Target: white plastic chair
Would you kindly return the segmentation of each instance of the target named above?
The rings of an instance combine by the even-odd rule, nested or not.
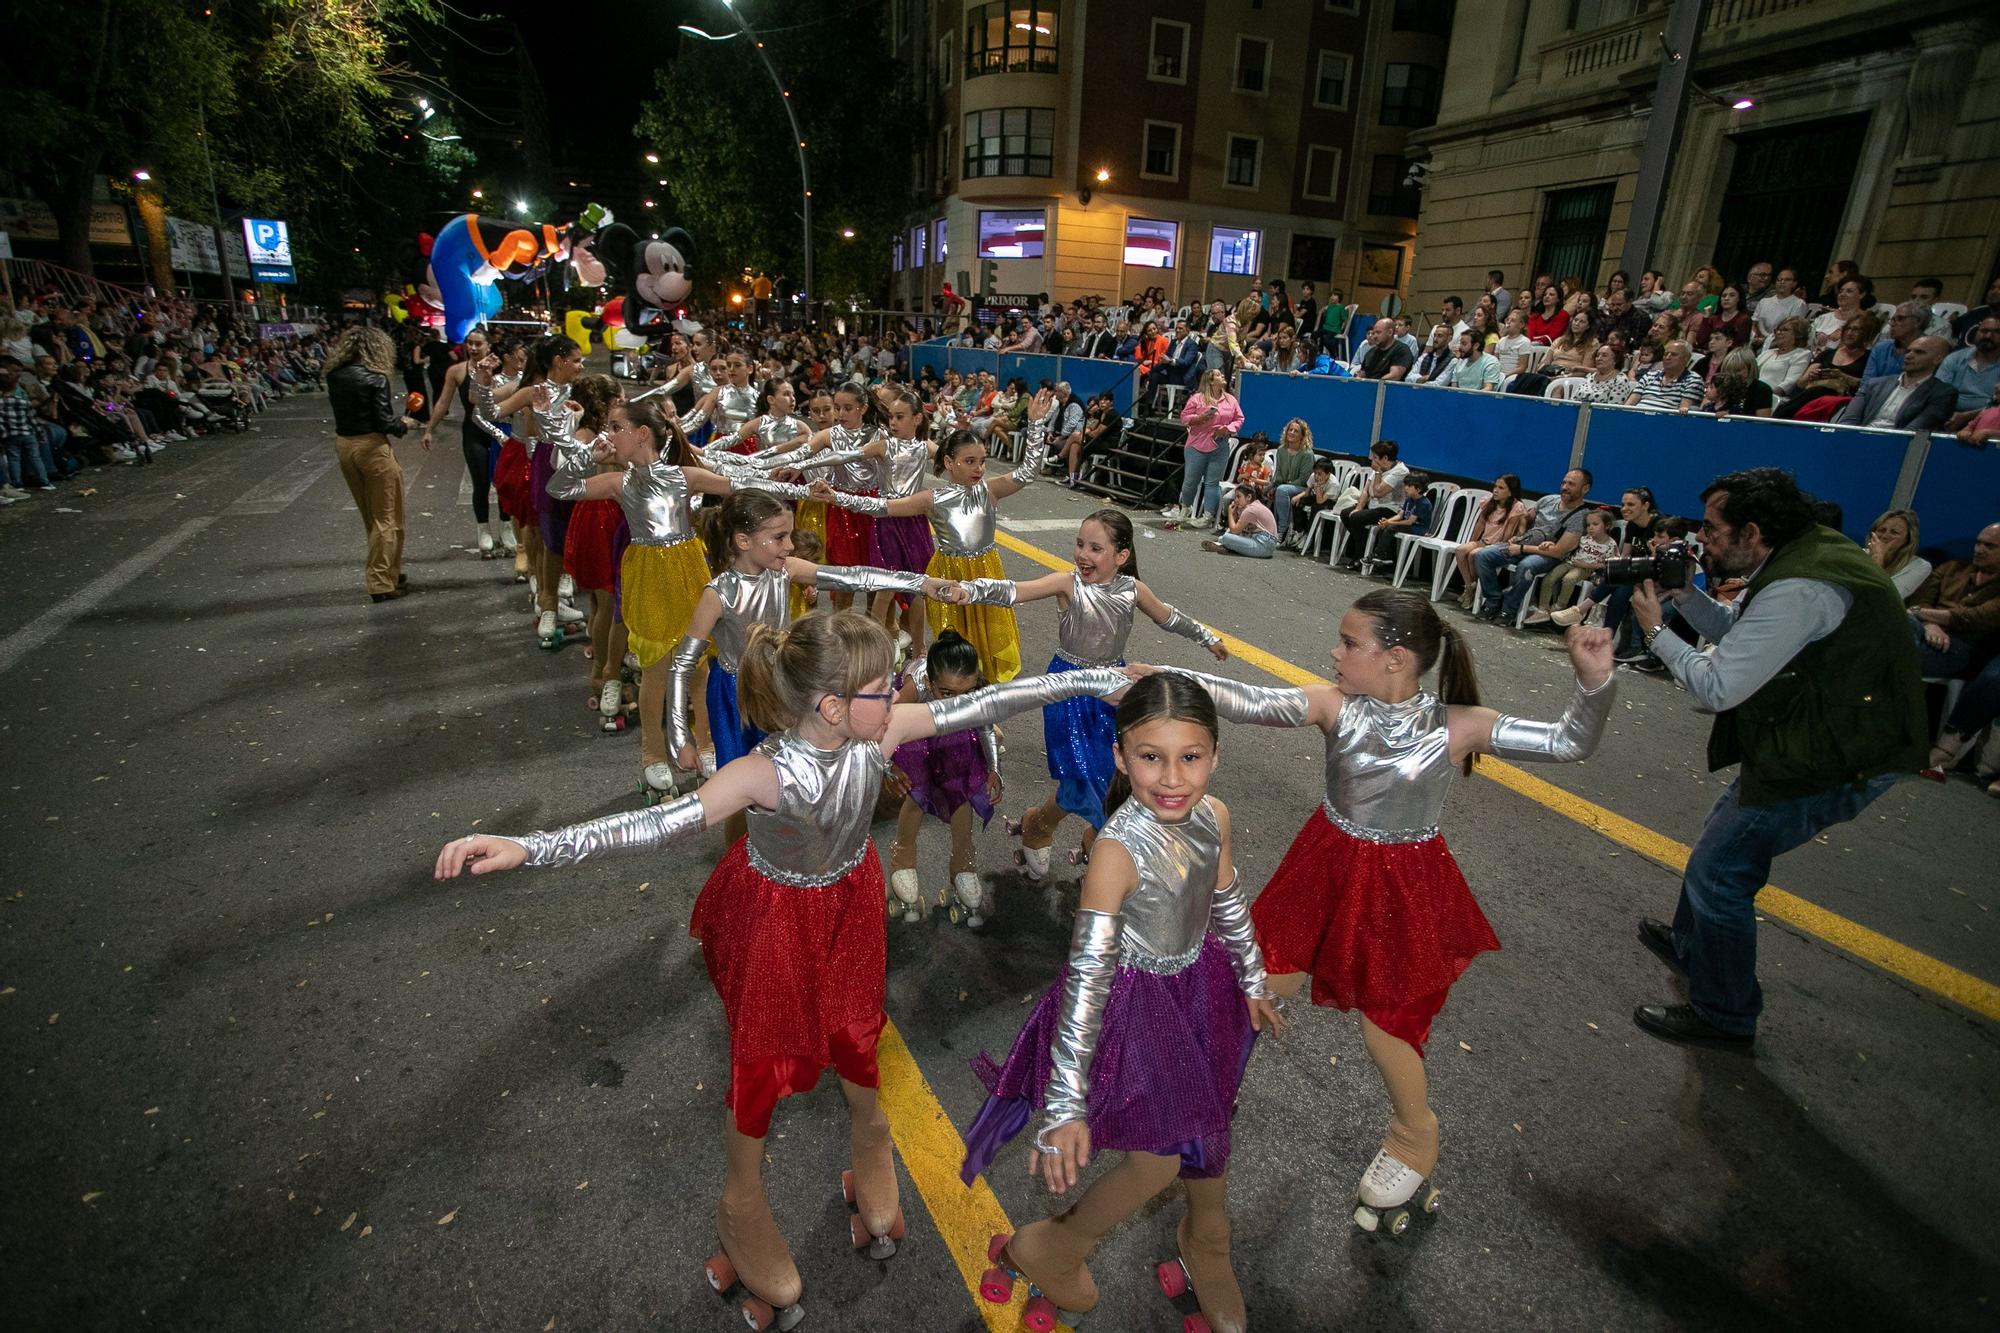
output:
[[[1451,497],[1461,489],[1455,482],[1437,481],[1429,484],[1425,491],[1433,509],[1430,522],[1422,536],[1435,536],[1443,520]],[[1359,572],[1365,575],[1371,573],[1374,565],[1389,563],[1391,556],[1376,557],[1375,550],[1384,530],[1372,527],[1368,532],[1358,563]],[[1400,532],[1392,534],[1398,539],[1399,549],[1394,559],[1401,568],[1400,544],[1417,535]]]
[[[1446,586],[1457,569],[1457,561],[1448,558],[1459,545],[1471,539],[1481,510],[1491,497],[1489,490],[1462,488],[1451,494],[1433,531],[1426,535],[1401,534],[1393,585],[1401,588],[1421,556],[1428,554],[1434,556],[1431,595],[1432,602],[1442,601]]]
[[[1523,352],[1516,373],[1538,372],[1547,362],[1552,350],[1549,346],[1537,344]]]
[[[1324,528],[1335,524],[1340,516],[1331,504],[1316,512],[1301,545],[1301,554],[1316,555],[1320,533]],[[1337,461],[1334,465],[1329,490],[1336,498],[1356,482],[1362,470],[1359,464],[1346,461]]]

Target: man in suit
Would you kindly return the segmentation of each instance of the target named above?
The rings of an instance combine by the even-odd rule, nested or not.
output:
[[[1087,332],[1083,334],[1069,354],[1074,357],[1099,359],[1108,358],[1115,347],[1115,339],[1106,326],[1105,316],[1099,311],[1090,316]]]
[[[1144,405],[1141,411],[1150,411],[1161,387],[1178,384],[1187,393],[1193,393],[1195,381],[1203,367],[1203,340],[1193,333],[1187,319],[1177,319],[1168,352],[1147,375],[1143,391]]]
[[[1935,430],[1941,428],[1954,412],[1958,394],[1954,386],[1937,379],[1934,372],[1951,349],[1944,339],[1927,336],[1914,339],[1904,353],[1902,373],[1868,378],[1835,419],[1836,424],[1906,430]]]

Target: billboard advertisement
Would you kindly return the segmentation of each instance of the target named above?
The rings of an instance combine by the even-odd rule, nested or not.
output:
[[[183,271],[222,274],[222,263],[214,229],[207,225],[169,216],[166,221],[172,267]]]
[[[257,281],[279,283],[292,283],[296,281],[287,224],[280,220],[259,219],[245,217],[242,223],[246,251],[252,277]]]

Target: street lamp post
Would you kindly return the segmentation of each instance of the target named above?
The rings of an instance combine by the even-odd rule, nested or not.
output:
[[[712,41],[724,41],[738,35],[747,35],[753,43],[756,53],[781,97],[797,152],[802,192],[801,216],[803,231],[803,290],[810,322],[812,294],[814,289],[811,190],[805,140],[802,135],[789,92],[770,58],[763,42],[750,22],[736,7],[736,0],[720,0],[740,25],[740,33],[719,37],[689,25],[681,25],[681,31]]]

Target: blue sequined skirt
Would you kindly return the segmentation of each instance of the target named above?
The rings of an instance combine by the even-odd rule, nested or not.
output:
[[[711,662],[707,680],[706,698],[709,727],[718,769],[756,748],[767,736],[741,715],[738,703],[736,676],[722,668],[718,662]]]
[[[1046,705],[1043,710],[1044,738],[1050,773],[1058,784],[1058,803],[1062,809],[1083,819],[1095,829],[1104,823],[1104,805],[1108,787],[1116,769],[1112,751],[1116,735],[1114,706],[1095,696],[1082,696]],[[1046,669],[1052,675],[1085,669],[1056,654]]]

